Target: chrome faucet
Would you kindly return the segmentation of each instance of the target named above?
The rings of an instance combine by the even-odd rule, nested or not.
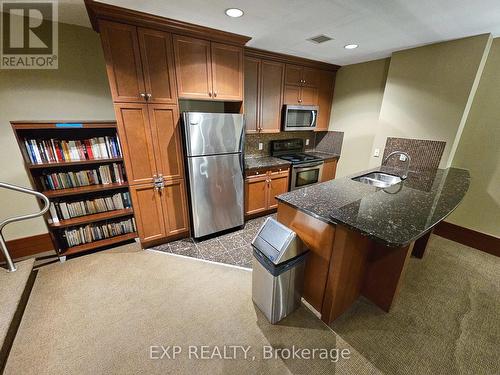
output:
[[[383,160],[382,165],[383,166],[388,160],[391,156],[399,154],[400,155],[404,155],[407,159],[406,158],[407,164],[406,169],[404,173],[401,177],[402,179],[406,179],[408,175],[409,170],[411,161],[411,158],[409,154],[405,152],[401,151],[393,151]]]

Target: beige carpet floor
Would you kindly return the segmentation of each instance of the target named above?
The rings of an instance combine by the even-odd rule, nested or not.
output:
[[[500,375],[500,258],[456,243],[437,236],[432,236],[428,251],[423,259],[411,258],[407,268],[402,288],[399,297],[390,313],[386,314],[366,300],[360,300],[345,314],[332,325],[333,330],[351,345],[380,370],[388,374],[467,374]]]
[[[25,288],[33,268],[34,261],[33,259],[29,259],[20,262],[16,262],[17,271],[10,273],[5,268],[0,268],[0,347],[4,341],[13,318],[16,311],[23,292]]]
[[[5,374],[260,374],[374,374],[379,372],[374,367],[304,307],[276,326],[270,325],[262,314],[256,310],[251,300],[251,272],[162,253],[147,251],[136,252],[133,245],[112,251],[94,254],[41,268],[5,369]],[[328,360],[297,360],[285,359],[263,360],[262,349],[266,344],[278,348],[290,348],[295,345],[301,348],[318,349],[351,349],[351,358],[334,363]],[[240,352],[237,360],[205,360],[188,358],[188,345],[207,345],[211,346],[236,345],[251,346],[248,360],[244,360]],[[176,360],[150,359],[151,345],[179,345],[184,350]]]
[[[130,374],[134,373],[163,374],[376,374],[500,374],[500,320],[500,258],[433,236],[426,256],[423,260],[411,259],[398,300],[390,314],[384,313],[367,301],[360,300],[346,314],[333,324],[334,333],[303,307],[276,327],[270,325],[251,303],[251,272],[155,252],[139,251],[132,245],[75,259],[41,268],[6,367],[6,374]],[[282,359],[262,360],[261,350],[265,344],[278,348],[349,348],[352,354],[351,359],[338,362]],[[188,360],[187,345],[250,345],[257,360]],[[175,360],[153,360],[149,358],[150,345],[180,345],[184,352]]]

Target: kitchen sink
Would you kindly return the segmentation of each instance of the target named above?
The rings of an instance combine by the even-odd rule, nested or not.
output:
[[[352,180],[367,184],[381,188],[385,188],[396,184],[402,181],[401,177],[381,172],[372,172],[367,174],[360,176],[352,178]]]

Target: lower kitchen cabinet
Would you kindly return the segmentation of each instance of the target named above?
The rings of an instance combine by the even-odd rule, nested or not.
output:
[[[186,191],[184,180],[177,180],[173,181],[167,181],[163,190],[160,190],[161,197],[167,237],[178,235],[189,231],[189,220],[187,204]]]
[[[289,185],[289,169],[279,169],[261,170],[248,173],[245,179],[245,216],[252,217],[265,214],[277,208],[278,203],[274,196],[287,192]]]
[[[139,236],[141,243],[145,243],[162,240],[185,233],[187,234],[189,230],[189,219],[187,209],[187,203],[185,193],[185,188],[183,180],[166,181],[163,188],[156,188],[154,184],[147,184],[130,186],[130,190]]]
[[[323,166],[321,181],[322,182],[324,182],[335,178],[337,162],[336,158],[332,160],[325,160]]]
[[[130,186],[130,190],[139,237],[141,242],[160,240],[166,237],[166,233],[165,224],[163,218],[162,200],[161,196],[152,183],[142,185]]]

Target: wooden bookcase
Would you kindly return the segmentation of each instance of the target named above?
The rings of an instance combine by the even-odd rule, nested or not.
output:
[[[45,194],[51,202],[62,202],[106,197],[118,192],[129,192],[129,186],[128,182],[93,185],[53,190],[47,190],[41,182],[45,173],[57,173],[97,168],[102,165],[123,164],[123,156],[119,157],[73,161],[64,161],[35,164],[31,162],[24,140],[29,139],[46,140],[50,139],[69,140],[80,140],[98,137],[117,136],[117,126],[115,121],[12,121],[11,124],[24,160],[25,167],[34,189]],[[137,232],[127,233],[75,246],[69,246],[64,236],[64,230],[68,228],[76,228],[93,223],[101,224],[130,219],[135,215],[132,207],[82,216],[75,217],[57,222],[52,222],[50,212],[47,212],[44,216],[50,236],[53,242],[54,248],[60,257],[92,250],[131,240],[137,237]]]

